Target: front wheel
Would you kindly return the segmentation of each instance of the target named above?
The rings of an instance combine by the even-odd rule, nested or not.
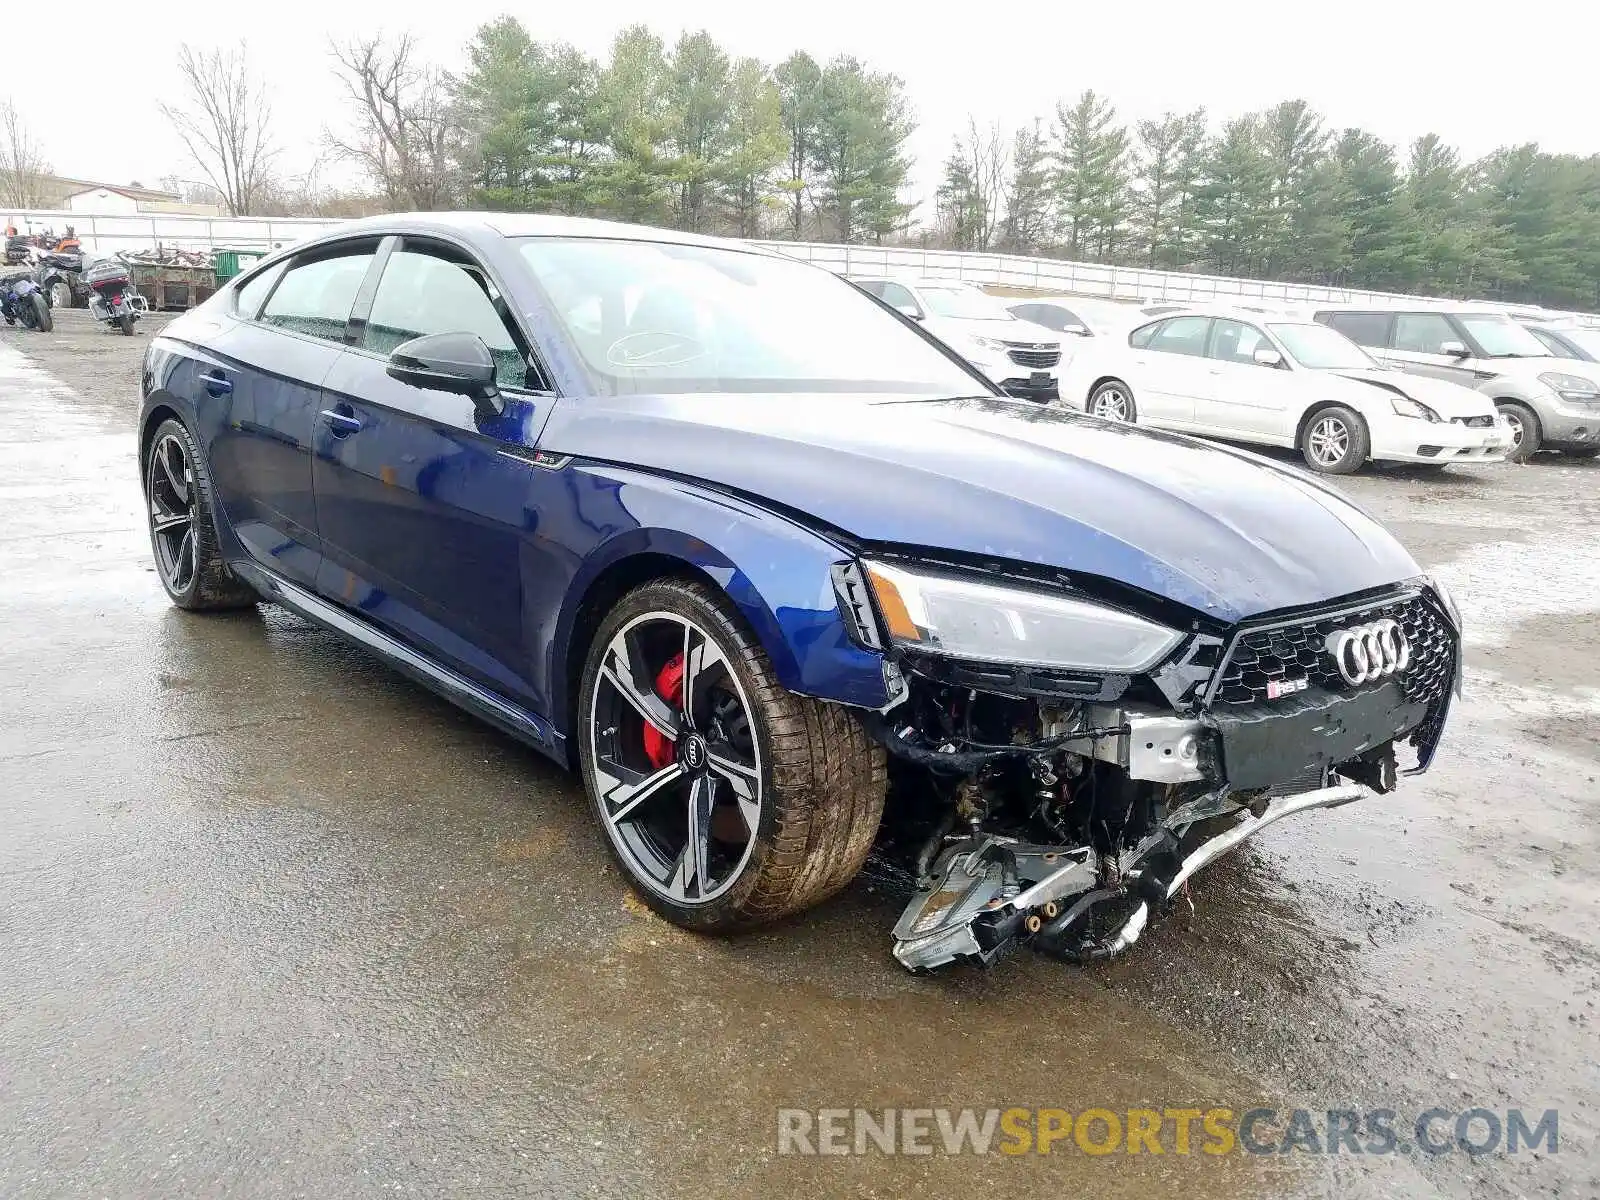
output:
[[[53,319],[48,302],[42,293],[35,293],[30,297],[35,319],[35,327],[42,332],[51,332],[53,328]]]
[[[1123,381],[1114,379],[1101,383],[1090,394],[1086,407],[1088,414],[1107,420],[1122,423],[1135,423],[1137,419],[1137,410],[1132,391]]]
[[[1355,472],[1367,459],[1370,449],[1369,435],[1365,422],[1357,413],[1343,406],[1330,406],[1315,413],[1307,424],[1302,439],[1302,453],[1307,464],[1316,472],[1343,475]]]
[[[72,306],[72,295],[70,286],[65,280],[57,279],[50,286],[50,300],[53,308],[67,308]]]
[[[882,814],[886,784],[885,755],[846,709],[789,693],[778,684],[769,659],[720,592],[700,582],[671,579],[651,582],[626,595],[603,621],[590,648],[579,692],[578,737],[584,785],[614,856],[637,892],[658,914],[688,929],[723,933],[767,923],[814,905],[841,889],[858,871],[873,843]]]
[[[1542,432],[1537,415],[1528,407],[1518,402],[1507,401],[1498,405],[1499,412],[1503,415],[1510,427],[1512,438],[1512,445],[1507,457],[1509,462],[1526,463],[1542,446]]]

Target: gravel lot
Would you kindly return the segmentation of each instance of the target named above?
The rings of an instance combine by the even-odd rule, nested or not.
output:
[[[150,568],[131,439],[140,357],[161,316],[129,340],[64,312],[53,336],[0,329],[0,661],[5,717],[0,726],[0,1081],[0,1196],[664,1194],[1164,1195],[1600,1196],[1600,788],[1600,462],[1454,469],[1441,479],[1370,470],[1342,483],[1456,591],[1469,626],[1467,688],[1434,771],[1391,797],[1282,825],[1199,879],[1194,914],[1176,913],[1119,962],[1076,970],[1023,953],[984,971],[911,978],[887,954],[898,897],[873,873],[805,920],[730,943],[693,938],[646,914],[610,867],[574,779],[328,636],[277,610],[223,619],[170,609]],[[1560,1109],[1559,1154],[1363,1156],[790,1158],[774,1152],[778,1106],[1283,1107]]]

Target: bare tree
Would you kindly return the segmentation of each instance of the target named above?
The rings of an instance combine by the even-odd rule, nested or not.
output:
[[[231,216],[250,215],[268,190],[271,168],[277,152],[270,135],[271,107],[264,84],[250,71],[244,44],[234,49],[196,50],[185,43],[179,47],[178,67],[188,93],[181,105],[163,103],[159,106],[184,143],[191,158],[219,192]]]
[[[413,37],[405,33],[391,42],[381,34],[330,47],[356,115],[356,129],[349,140],[328,136],[336,153],[363,165],[392,206],[426,210],[449,207],[455,193],[452,163],[461,138],[461,126],[452,108],[443,76],[434,68],[420,63]]]
[[[41,146],[11,100],[0,101],[0,197],[7,203],[20,208],[43,208],[50,202],[44,184],[51,168],[44,159]]]
[[[993,244],[1002,220],[1007,177],[1010,164],[1010,153],[997,121],[980,130],[975,117],[969,115],[968,147],[973,189],[981,215],[977,233],[977,250],[988,251]]]

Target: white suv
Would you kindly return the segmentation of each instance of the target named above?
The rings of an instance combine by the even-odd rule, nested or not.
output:
[[[917,320],[1010,395],[1043,402],[1057,399],[1062,348],[1060,334],[1016,317],[1001,302],[973,285],[954,281],[851,277],[851,281],[908,317]]]
[[[1585,458],[1600,455],[1600,370],[1595,365],[1556,357],[1528,330],[1502,313],[1467,307],[1378,310],[1350,307],[1319,308],[1314,319],[1346,335],[1383,361],[1410,374],[1445,380],[1473,388],[1491,399],[1513,428],[1514,444],[1510,459],[1523,462],[1542,449]]]

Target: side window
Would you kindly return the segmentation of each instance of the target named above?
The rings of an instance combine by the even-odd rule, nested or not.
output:
[[[234,303],[234,310],[239,317],[249,320],[254,319],[259,311],[263,300],[281,274],[284,263],[280,263],[254,275],[236,289]]]
[[[343,342],[347,323],[358,290],[373,258],[373,249],[364,248],[345,253],[293,264],[272,293],[260,315],[260,320],[268,325],[336,342]]]
[[[1319,315],[1326,318],[1325,323],[1351,340],[1362,346],[1381,349],[1387,347],[1391,319],[1390,314],[1345,312]]]
[[[1151,350],[1182,355],[1200,357],[1204,355],[1211,317],[1186,316],[1173,318],[1161,323],[1147,345]]]
[[[1396,316],[1393,349],[1401,351],[1434,354],[1443,354],[1442,346],[1445,341],[1462,341],[1445,315],[1434,313],[1403,313]]]
[[[1219,319],[1215,322],[1208,356],[1213,359],[1246,365],[1254,365],[1254,353],[1259,348],[1273,348],[1258,328],[1235,320]]]
[[[503,387],[527,387],[528,362],[497,305],[498,294],[479,268],[410,247],[391,254],[378,285],[362,339],[362,347],[386,356],[405,341],[428,333],[471,332],[484,340],[497,364],[496,382]]]
[[[892,282],[885,282],[878,296],[892,307],[912,310],[920,313],[922,310],[912,294],[905,286]]]
[[[1131,332],[1128,339],[1130,347],[1138,349],[1145,349],[1149,348],[1151,340],[1164,322],[1157,321],[1140,327]]]

